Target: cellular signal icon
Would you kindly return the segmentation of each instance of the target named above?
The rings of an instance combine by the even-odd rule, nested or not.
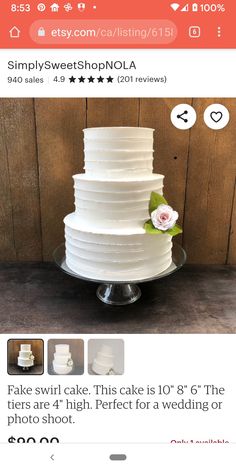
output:
[[[187,4],[180,10],[183,12],[188,12],[189,10],[189,4]]]

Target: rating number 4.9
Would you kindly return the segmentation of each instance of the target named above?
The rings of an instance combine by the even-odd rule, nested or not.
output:
[[[55,76],[53,79],[54,82],[59,82],[57,83],[65,82],[66,79],[65,76]]]

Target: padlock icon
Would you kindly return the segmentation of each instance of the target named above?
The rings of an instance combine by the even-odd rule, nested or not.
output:
[[[82,12],[84,11],[86,7],[85,3],[79,3],[77,6],[79,11]]]
[[[37,33],[38,37],[45,37],[46,33],[44,28],[42,27],[39,28]]]

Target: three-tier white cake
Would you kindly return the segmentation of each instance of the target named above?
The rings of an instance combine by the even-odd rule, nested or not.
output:
[[[75,197],[75,212],[65,217],[66,263],[72,271],[82,276],[103,281],[134,281],[150,278],[167,269],[172,261],[172,237],[166,233],[156,235],[145,233],[144,224],[150,217],[149,212],[149,204],[151,191],[163,195],[163,175],[153,173],[153,129],[136,127],[108,127],[84,129],[85,159],[85,173],[73,176]]]
[[[20,347],[19,355],[17,359],[17,364],[24,369],[28,369],[28,368],[33,366],[35,357],[34,356],[32,353],[31,346],[30,344],[21,344]]]
[[[92,364],[92,368],[93,372],[99,375],[107,375],[112,372],[114,365],[114,357],[113,352],[111,346],[110,346],[103,344],[100,349],[97,353],[95,358],[94,359]]]
[[[58,344],[56,345],[55,346],[55,350],[53,364],[53,368],[55,373],[57,374],[64,375],[68,374],[72,371],[73,367],[73,362],[70,350],[70,346],[67,344]]]

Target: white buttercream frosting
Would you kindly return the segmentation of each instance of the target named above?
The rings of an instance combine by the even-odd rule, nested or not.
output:
[[[86,174],[79,174],[74,176],[75,188],[75,207],[78,219],[81,223],[86,222],[89,228],[98,228],[102,227],[115,228],[131,227],[139,225],[142,226],[149,217],[148,209],[151,191],[163,194],[163,176],[158,174],[152,174],[148,177],[142,179],[102,180],[88,178]]]
[[[34,357],[32,353],[31,346],[30,344],[21,344],[20,347],[19,355],[17,359],[17,362],[18,366],[23,367],[32,367],[34,364]]]
[[[95,358],[94,359],[92,364],[92,368],[93,372],[99,375],[107,375],[113,369],[114,365],[114,357],[112,349],[110,346],[103,344],[100,349],[97,353]]]
[[[73,362],[70,350],[70,346],[67,344],[57,344],[59,345],[55,345],[55,350],[53,362],[53,366],[54,372],[61,375],[65,375],[70,373],[72,371],[73,367]]]
[[[66,261],[68,267],[79,275],[97,280],[118,281],[129,281],[149,278],[167,269],[172,261],[172,238],[167,234],[151,235],[144,232],[144,222],[149,219],[149,206],[150,196],[152,191],[163,194],[163,175],[152,173],[153,165],[153,130],[148,128],[130,127],[92,128],[84,130],[85,140],[85,174],[74,175],[75,212],[65,217]]]

